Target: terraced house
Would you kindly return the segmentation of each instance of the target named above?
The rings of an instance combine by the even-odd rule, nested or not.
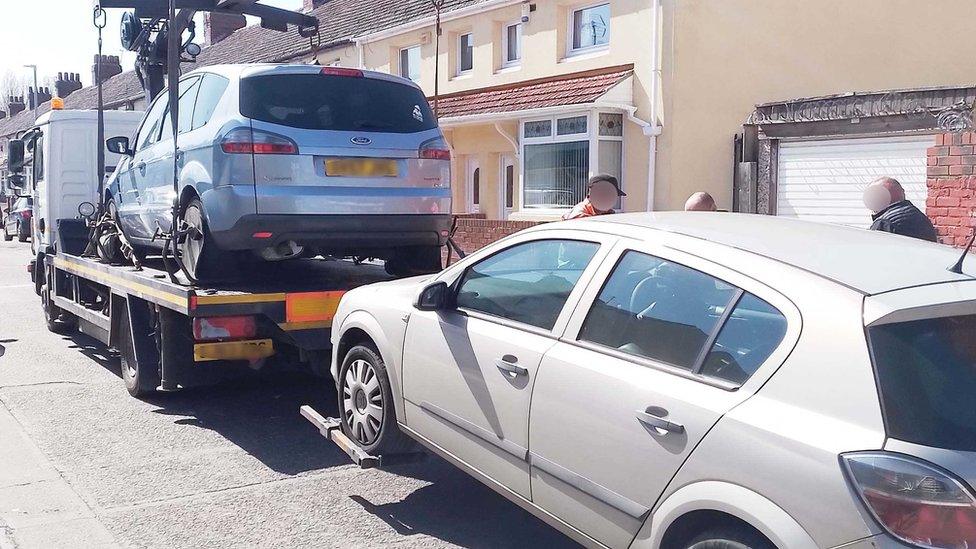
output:
[[[592,173],[607,172],[618,175],[627,194],[620,206],[626,211],[679,209],[692,191],[708,190],[723,209],[866,226],[871,220],[860,199],[864,185],[881,174],[897,177],[907,186],[909,195],[934,220],[944,243],[962,244],[970,233],[976,185],[976,133],[973,126],[976,58],[948,45],[947,38],[969,34],[976,7],[972,0],[949,0],[939,3],[939,17],[920,14],[915,0],[776,0],[444,0],[439,34],[432,0],[305,0],[307,9],[322,21],[320,38],[311,41],[245,24],[243,18],[216,16],[208,22],[208,45],[189,69],[219,63],[264,62],[309,62],[386,71],[416,80],[435,106],[453,151],[455,213],[481,215],[489,220],[472,228],[480,244],[532,222],[556,219],[585,193],[585,182]],[[142,108],[141,90],[131,70],[105,81],[109,108]],[[45,104],[0,121],[0,139],[27,128]],[[94,89],[85,87],[66,99],[67,108],[93,108]]]

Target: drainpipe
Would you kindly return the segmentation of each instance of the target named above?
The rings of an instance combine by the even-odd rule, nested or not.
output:
[[[656,187],[656,168],[657,136],[661,134],[662,129],[658,124],[658,84],[661,78],[661,69],[659,65],[660,51],[660,33],[659,29],[661,22],[659,16],[661,9],[661,0],[652,0],[652,32],[651,36],[652,44],[651,76],[650,109],[650,125],[642,128],[645,136],[649,138],[648,182],[647,187],[646,211],[654,211],[655,200],[654,195]]]
[[[355,42],[357,47],[358,59],[358,64],[360,69],[365,69],[364,60],[364,52],[365,42],[357,39]]]

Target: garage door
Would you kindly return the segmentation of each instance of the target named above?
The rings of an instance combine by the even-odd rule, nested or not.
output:
[[[865,187],[878,177],[889,176],[899,180],[905,188],[908,199],[925,212],[926,186],[926,149],[934,145],[934,136],[923,137],[847,139],[839,140],[792,142],[781,143],[779,149],[776,210],[777,215],[816,221],[838,223],[862,227],[870,226],[870,214],[863,205],[862,194]]]

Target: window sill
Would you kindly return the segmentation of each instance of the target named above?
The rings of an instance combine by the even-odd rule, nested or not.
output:
[[[495,74],[504,74],[516,72],[521,71],[522,67],[521,63],[506,65],[495,71]]]
[[[567,52],[566,56],[559,63],[582,61],[601,57],[609,54],[609,46],[603,47],[591,48]]]
[[[529,209],[524,209],[516,211],[511,211],[508,216],[508,220],[515,221],[530,221],[545,222],[562,221],[562,215],[569,211],[570,208],[557,210],[553,209],[541,209],[537,210]]]
[[[464,80],[469,79],[473,77],[473,72],[471,71],[466,71],[466,72],[455,75],[451,80]]]

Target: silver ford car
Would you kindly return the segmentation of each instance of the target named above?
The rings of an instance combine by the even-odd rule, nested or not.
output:
[[[409,80],[387,74],[347,68],[304,65],[227,65],[209,67],[187,74],[180,81],[178,153],[174,154],[167,92],[155,99],[134,138],[111,138],[109,148],[125,155],[108,186],[107,207],[115,212],[127,238],[142,253],[163,245],[153,234],[170,229],[172,203],[178,199],[183,221],[194,228],[181,243],[181,254],[188,268],[199,277],[226,266],[231,252],[244,252],[273,261],[312,252],[343,256],[368,256],[387,260],[391,272],[434,271],[440,267],[440,246],[444,244],[451,219],[450,152],[422,91]],[[180,170],[179,195],[172,188],[174,161]]]

